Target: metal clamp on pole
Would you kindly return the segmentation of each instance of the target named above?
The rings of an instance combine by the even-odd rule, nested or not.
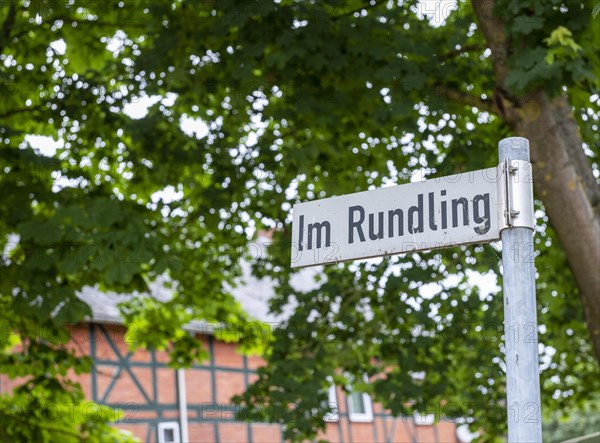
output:
[[[500,232],[506,228],[519,227],[524,227],[534,230],[535,222],[533,207],[531,203],[533,199],[532,165],[528,161],[511,159],[505,158],[503,162],[499,165],[501,172],[501,178],[498,193],[500,201]]]

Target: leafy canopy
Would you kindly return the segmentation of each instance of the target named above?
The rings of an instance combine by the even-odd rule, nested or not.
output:
[[[292,203],[407,182],[415,170],[430,178],[497,164],[496,142],[511,133],[503,119],[491,112],[495,89],[491,55],[469,2],[460,2],[453,12],[440,6],[429,12],[419,1],[263,1],[243,3],[230,0],[191,2],[149,0],[113,3],[30,1],[2,2],[0,134],[1,167],[0,239],[4,251],[0,273],[0,319],[10,333],[2,335],[2,372],[27,378],[24,387],[46,393],[39,398],[80,399],[80,391],[68,382],[67,369],[90,370],[88,360],[76,358],[60,339],[39,341],[41,329],[58,338],[68,325],[82,321],[91,311],[75,294],[86,285],[122,292],[142,291],[159,275],[167,274],[173,282],[173,299],[165,303],[140,298],[122,306],[123,315],[143,339],[139,345],[170,349],[175,367],[207,355],[181,328],[193,318],[243,326],[249,319],[229,293],[257,229],[273,229],[274,239],[265,259],[251,260],[255,276],[270,276],[278,287],[270,309],[278,314],[289,301],[298,304],[290,319],[273,331],[274,341],[265,343],[252,334],[240,338],[247,349],[265,346],[268,365],[259,371],[259,378],[238,401],[248,406],[246,417],[264,419],[267,403],[271,417],[286,423],[288,438],[308,438],[321,427],[328,377],[343,385],[365,373],[377,377],[364,387],[395,414],[411,414],[413,410],[435,412],[438,419],[464,417],[490,441],[505,432],[501,293],[485,293],[470,283],[471,270],[499,277],[499,245],[468,247],[323,268],[319,288],[303,293],[290,284],[293,274],[288,265]],[[513,42],[508,82],[514,96],[542,87],[554,96],[566,87],[590,156],[598,156],[598,52],[594,49],[600,27],[592,20],[592,2],[500,0],[488,18],[502,17]],[[574,283],[542,205],[538,203],[536,240],[543,399],[545,410],[561,409],[581,401],[598,386],[598,367],[591,352]],[[8,435],[48,442],[54,438],[36,418],[34,398],[25,402],[25,415],[6,414]],[[144,97],[157,97],[145,116],[134,120],[124,110]],[[50,136],[59,146],[51,156],[36,149],[30,135]],[[86,433],[89,422],[58,423],[64,433]],[[35,435],[23,436],[20,419],[28,420]],[[203,127],[192,133],[181,130],[183,121]],[[157,197],[166,189],[179,193],[175,199]],[[286,422],[286,411],[294,404],[296,419]],[[426,298],[420,288],[433,284],[433,294]],[[14,353],[13,337],[17,335],[23,350]],[[2,401],[18,401],[18,392]]]

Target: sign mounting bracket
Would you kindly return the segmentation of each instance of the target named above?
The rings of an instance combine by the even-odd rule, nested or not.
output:
[[[533,230],[535,226],[535,220],[533,208],[530,203],[533,199],[532,164],[523,160],[517,160],[505,159],[501,165],[499,165],[501,178],[499,181],[499,187],[498,191],[500,203],[500,232],[504,229],[516,227],[525,227]]]

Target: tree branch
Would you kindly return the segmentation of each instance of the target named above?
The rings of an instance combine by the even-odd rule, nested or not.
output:
[[[464,53],[474,51],[480,50],[480,51],[485,49],[485,47],[479,44],[472,44],[456,50],[454,50],[444,54],[441,54],[437,56],[440,60],[444,61],[452,59]]]
[[[83,20],[61,16],[57,16],[55,17],[49,18],[43,21],[42,24],[22,29],[18,32],[12,35],[12,39],[18,38],[33,31],[34,32],[42,26],[46,24],[53,25],[57,21],[61,21],[65,23],[76,23],[77,25],[90,26],[90,25],[102,28],[125,29],[129,28],[136,29],[146,29],[147,25],[139,23],[131,23],[125,26],[121,26],[120,24],[116,23],[105,22],[97,20]],[[0,45],[0,54],[4,48]]]
[[[38,110],[44,107],[45,106],[41,104],[32,107],[15,109],[8,111],[3,114],[0,114],[0,119],[12,116],[18,114]]]
[[[481,98],[481,96],[474,93],[467,93],[439,83],[435,85],[435,89],[438,94],[456,103],[476,107],[481,110],[497,115],[501,115],[501,111],[494,100]]]
[[[505,25],[496,12],[496,7],[495,0],[472,0],[472,4],[477,18],[478,27],[482,30],[486,41],[492,53],[491,55],[496,76],[496,84],[504,89],[508,71],[507,62],[509,53],[508,42],[505,30]]]
[[[78,25],[104,27],[113,28],[125,30],[128,28],[139,29],[147,29],[147,25],[143,23],[130,23],[124,26],[116,22],[115,23],[105,22],[98,20],[84,20],[60,16],[58,16],[46,21],[49,23],[52,23],[58,20],[63,21],[65,24],[70,23],[75,23]]]
[[[373,3],[357,8],[353,10],[337,16],[332,17],[331,20],[334,21],[338,20],[341,18],[345,17],[350,16],[363,10],[367,10],[372,9],[387,1],[388,0],[378,0]]]

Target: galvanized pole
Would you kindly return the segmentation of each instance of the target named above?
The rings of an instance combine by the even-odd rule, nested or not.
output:
[[[504,172],[505,198],[504,228],[501,232],[503,276],[507,386],[508,442],[542,442],[541,415],[536,304],[533,231],[534,226],[531,169],[529,163],[529,143],[527,139],[518,137],[504,138],[499,143],[499,159]]]

